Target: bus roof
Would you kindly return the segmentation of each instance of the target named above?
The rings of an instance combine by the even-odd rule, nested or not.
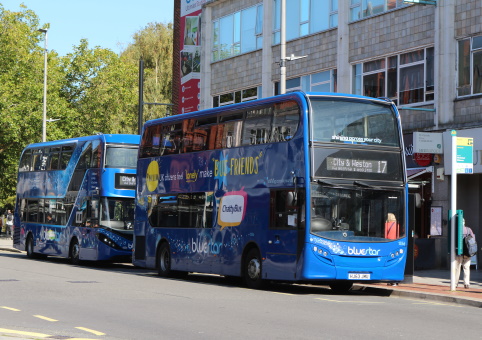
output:
[[[177,115],[154,119],[148,121],[144,124],[144,128],[151,125],[157,125],[159,121],[166,122],[175,121],[182,119],[196,118],[200,116],[219,113],[220,112],[227,113],[231,111],[235,111],[241,109],[248,109],[252,106],[262,104],[267,104],[280,101],[281,99],[288,100],[301,100],[302,98],[313,97],[331,97],[366,100],[376,102],[380,104],[391,105],[394,103],[389,99],[385,98],[377,98],[351,94],[328,92],[306,92],[298,90],[281,95],[273,96],[245,102],[228,105],[224,106],[185,113],[181,115]]]
[[[41,147],[52,146],[60,145],[74,142],[85,141],[97,140],[102,139],[108,143],[125,144],[134,144],[138,145],[140,141],[140,136],[131,134],[99,134],[97,135],[85,136],[46,142],[40,143],[35,143],[28,145],[25,149]]]

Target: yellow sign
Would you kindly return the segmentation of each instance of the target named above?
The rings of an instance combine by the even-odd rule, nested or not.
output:
[[[146,181],[147,189],[152,192],[156,190],[159,182],[159,166],[157,162],[158,161],[152,161],[149,165],[147,171],[146,177]]]

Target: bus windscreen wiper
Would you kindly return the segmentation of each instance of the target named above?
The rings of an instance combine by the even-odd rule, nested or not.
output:
[[[381,189],[377,186],[376,186],[369,184],[365,182],[355,180],[353,183],[356,187],[357,186],[366,188],[377,189]]]
[[[335,187],[335,186],[339,186],[339,185],[330,181],[318,179],[319,180],[316,180],[317,183],[323,185]]]

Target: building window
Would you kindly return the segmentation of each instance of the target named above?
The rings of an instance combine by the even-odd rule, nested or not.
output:
[[[394,101],[397,105],[404,105],[432,101],[434,100],[434,48],[428,48],[366,62],[361,64],[353,65],[353,93],[373,97],[387,97]]]
[[[464,96],[482,93],[482,36],[478,36],[459,41],[458,46],[458,77],[457,92],[459,97]]]
[[[315,0],[286,0],[286,40],[292,40],[299,37],[329,29],[338,26],[338,0],[329,0],[325,1]],[[281,11],[281,0],[274,0],[274,12],[273,43],[276,44],[280,43],[280,37],[281,21],[280,17]]]
[[[259,4],[213,21],[213,37],[212,60],[217,61],[262,48],[263,5]]]
[[[402,6],[406,6],[403,2],[403,0],[351,0],[350,11],[350,20],[355,21],[367,17],[385,12]]]
[[[288,79],[286,82],[286,92],[301,90],[307,92],[337,92],[337,74],[335,69],[316,73],[299,77]],[[279,82],[275,82],[275,95],[280,95]]]
[[[259,87],[255,87],[222,94],[221,95],[217,95],[213,97],[213,107],[218,107],[248,101],[257,99],[261,97],[261,86]]]

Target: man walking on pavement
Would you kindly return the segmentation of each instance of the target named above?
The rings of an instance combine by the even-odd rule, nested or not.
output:
[[[6,236],[12,238],[13,234],[13,214],[10,209],[7,211],[6,222]]]
[[[456,269],[455,276],[456,288],[459,282],[460,272],[460,268],[462,265],[464,274],[463,278],[464,282],[464,288],[466,289],[470,288],[470,271],[471,257],[463,254],[456,256]],[[465,224],[465,219],[463,219],[463,238],[470,234],[475,240],[475,236],[471,228],[467,227]]]

